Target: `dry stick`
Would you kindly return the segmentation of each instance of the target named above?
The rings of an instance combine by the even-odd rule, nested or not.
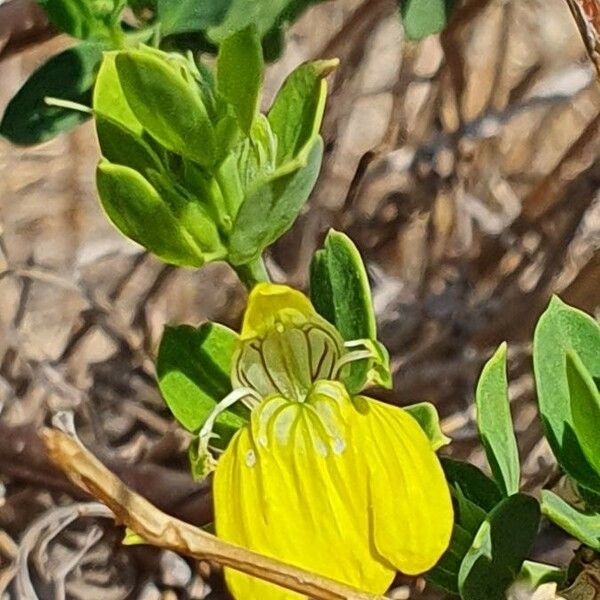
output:
[[[596,159],[596,145],[600,132],[600,111],[587,125],[579,137],[575,140],[556,166],[528,195],[523,204],[523,213],[528,221],[535,220],[549,210],[556,201],[567,182],[580,173]],[[593,0],[566,0],[591,60],[596,69],[598,78],[600,81],[600,11]]]
[[[199,560],[209,560],[284,587],[317,600],[384,600],[383,596],[375,596],[226,542],[198,528],[163,513],[144,498],[127,487],[78,441],[66,433],[53,429],[43,429],[41,436],[45,443],[50,457],[66,474],[73,482],[99,499],[113,511],[117,520],[126,525],[150,544],[186,555]]]
[[[597,4],[596,0],[566,0],[573,16],[582,38],[589,56],[595,67],[600,78],[600,9]]]

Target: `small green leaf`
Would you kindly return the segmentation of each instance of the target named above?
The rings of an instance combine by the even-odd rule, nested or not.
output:
[[[224,259],[226,255],[226,250],[222,243],[217,227],[203,202],[193,196],[184,188],[176,183],[172,178],[167,175],[150,169],[147,173],[148,179],[168,206],[180,225],[191,237],[204,256],[205,261]]]
[[[370,288],[366,271],[357,248],[349,238],[342,233],[332,230],[328,234],[323,248],[315,253],[311,266],[310,287],[311,299],[317,311],[334,325],[346,341],[359,340],[369,340],[376,341],[377,334],[375,317],[372,304]],[[367,380],[373,362],[365,359],[351,364],[344,383],[352,394],[362,390]]]
[[[367,371],[364,377],[361,374],[361,390],[371,386],[378,386],[387,389],[391,389],[393,385],[393,379],[391,370],[389,354],[386,347],[382,343],[375,339],[361,339],[348,342],[348,350],[360,352],[364,350],[369,351],[370,357],[366,359]],[[344,383],[351,389],[358,384],[358,377],[356,382],[352,382],[352,368],[360,364],[354,360],[350,365],[351,369],[349,374],[342,372]]]
[[[230,0],[226,15],[219,23],[207,29],[207,36],[212,42],[219,44],[235,33],[251,25],[255,26],[260,37],[261,37],[274,26],[282,12],[291,0],[270,0],[266,1],[248,0]]]
[[[593,379],[576,353],[569,351],[566,357],[566,367],[570,393],[570,401],[576,435],[590,463],[596,469],[596,473],[600,475],[600,394]]]
[[[515,494],[505,499],[490,512],[482,524],[461,564],[459,575],[459,588],[462,600],[505,600],[505,592],[519,574],[525,559],[530,551],[538,529],[540,517],[539,505],[534,498],[521,494]]]
[[[459,595],[459,574],[462,561],[469,551],[475,536],[485,519],[488,513],[502,498],[500,492],[495,483],[470,463],[456,461],[443,457],[442,462],[454,501],[455,511],[455,522],[449,547],[433,570],[427,574],[427,581],[453,594]]]
[[[459,595],[458,582],[458,578],[461,562],[471,546],[473,539],[473,534],[466,530],[457,522],[455,522],[449,547],[440,560],[431,571],[426,574],[426,578],[427,582],[454,595]]]
[[[294,172],[306,165],[306,154],[277,169],[275,163],[275,149],[276,141],[271,131],[268,121],[264,115],[258,114],[252,124],[250,135],[241,141],[234,149],[228,158],[229,160],[233,159],[235,168],[238,172],[244,195],[252,191],[253,186],[260,185],[260,183],[275,178],[284,176]]]
[[[452,594],[459,595],[459,575],[462,563],[467,553],[471,550],[473,541],[488,513],[494,509],[502,500],[502,495],[496,483],[472,464],[443,457],[441,461],[453,496],[455,508],[455,522],[450,544],[448,549],[433,570],[427,574],[427,581],[447,591]]]
[[[340,332],[345,340],[364,339],[376,339],[376,321],[371,298],[371,293],[367,275],[360,253],[350,238],[341,232],[330,230],[325,241],[324,248],[316,252],[311,275],[311,300],[317,311],[334,325]]]
[[[89,118],[89,114],[79,111],[47,104],[44,98],[55,97],[89,106],[91,101],[91,91],[102,56],[103,46],[97,43],[83,42],[53,57],[34,72],[8,104],[0,125],[0,135],[17,144],[27,145],[41,143],[75,127]]]
[[[136,533],[127,526],[125,530],[125,535],[121,543],[126,546],[142,545],[146,545],[149,543],[145,539]]]
[[[109,162],[130,167],[144,175],[148,169],[162,169],[160,161],[153,149],[142,138],[123,126],[121,123],[101,114],[96,114],[95,118],[96,130],[102,154]]]
[[[446,25],[450,15],[456,4],[456,0],[399,0],[405,33],[409,40],[418,40],[443,30]]]
[[[255,27],[250,26],[224,40],[220,47],[217,62],[217,72],[218,90],[225,100],[233,106],[242,130],[248,134],[259,108],[264,66],[261,42]]]
[[[192,433],[199,429],[215,407],[231,390],[230,376],[231,362],[237,339],[237,334],[223,325],[209,322],[197,328],[186,325],[175,327],[166,327],[159,348],[157,362],[157,372],[160,391],[171,411],[180,424]],[[216,421],[215,432],[220,436],[221,444],[216,440],[215,445],[224,445],[238,428],[246,422],[248,413],[246,408],[239,403],[219,416]]]
[[[465,496],[459,485],[455,485],[451,487],[452,494],[456,502],[457,510],[456,520],[464,529],[469,531],[474,537],[485,519],[487,514],[485,510]]]
[[[187,79],[183,73],[183,65],[170,63],[166,53],[163,58],[156,51],[138,50],[129,50],[118,53],[115,59],[117,72],[126,100],[135,116],[147,132],[167,149],[197,162],[205,166],[213,164],[215,155],[215,133],[197,85],[190,74]]]
[[[121,11],[123,7],[122,3],[109,0],[104,1],[76,0],[38,0],[38,4],[44,9],[53,25],[63,32],[80,39],[88,39],[93,38],[98,39],[110,37],[114,27],[118,22]]]
[[[323,117],[327,92],[325,77],[337,67],[339,61],[336,59],[315,61],[303,64],[290,74],[279,91],[268,114],[269,123],[277,140],[277,164],[280,165],[294,158],[318,135]]]
[[[580,512],[549,490],[542,490],[542,511],[545,516],[578,540],[582,543],[597,551],[600,551],[600,513],[592,513],[588,514]]]
[[[457,580],[457,574],[444,566],[443,559],[431,570],[425,576],[427,583],[450,594],[459,596]],[[452,547],[453,540],[451,540],[450,547]]]
[[[442,466],[449,483],[453,486],[460,489],[464,496],[482,508],[487,512],[491,511],[502,499],[502,495],[496,483],[474,465],[464,462],[451,459],[443,456],[441,459]]]
[[[157,7],[159,21],[161,25],[161,31],[164,36],[183,33],[200,32],[217,25],[224,19],[233,0],[158,0]]]
[[[430,441],[433,450],[436,451],[442,447],[448,445],[452,440],[445,435],[441,429],[439,415],[435,406],[427,401],[404,407],[404,409],[418,422]]]
[[[321,137],[316,137],[305,158],[297,161],[298,168],[288,165],[265,179],[257,181],[248,192],[238,212],[234,225],[229,248],[229,261],[235,265],[247,264],[258,257],[266,247],[275,241],[289,229],[312,191],[320,170],[323,151],[323,143]]]
[[[478,382],[476,393],[477,423],[481,440],[494,477],[499,486],[503,491],[504,495],[508,496],[519,491],[520,481],[520,468],[518,450],[510,410],[506,364],[507,344],[503,343],[484,367]]]
[[[97,170],[97,186],[102,205],[110,220],[124,235],[140,244],[168,263],[183,266],[201,266],[204,262],[204,257],[189,235],[179,224],[171,211],[152,185],[138,172],[128,167],[101,162]]]
[[[575,351],[593,379],[600,379],[600,328],[597,322],[585,313],[569,306],[555,296],[537,324],[534,337],[533,359],[538,400],[546,437],[560,465],[576,482],[593,491],[600,494],[600,478],[586,457],[576,433],[571,408],[570,392],[566,369],[566,351]]]
[[[110,51],[112,52],[105,52],[97,77],[93,95],[93,105],[94,113],[106,116],[120,124],[135,134],[141,137],[143,133],[143,127],[135,116],[128,104],[123,91],[116,68],[115,59],[118,52]]]

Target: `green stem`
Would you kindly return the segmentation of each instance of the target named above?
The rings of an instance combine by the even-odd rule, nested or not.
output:
[[[239,278],[249,291],[257,284],[263,282],[270,282],[270,278],[266,270],[262,256],[246,264],[235,266],[232,265]]]

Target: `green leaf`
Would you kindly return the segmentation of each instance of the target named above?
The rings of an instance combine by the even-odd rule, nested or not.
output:
[[[502,499],[502,495],[496,483],[474,465],[464,462],[451,459],[443,456],[441,459],[442,466],[449,483],[453,486],[460,489],[464,496],[482,508],[487,512],[491,511]]]
[[[299,168],[293,170],[291,165],[277,171],[272,175],[255,183],[248,192],[238,212],[234,225],[229,247],[229,261],[234,265],[246,264],[257,258],[265,248],[276,240],[289,229],[308,198],[316,182],[320,170],[323,151],[323,141],[319,136],[314,141],[307,154],[306,158],[298,161]]]
[[[555,296],[539,321],[535,330],[533,354],[535,377],[539,406],[545,434],[560,465],[575,481],[596,493],[600,493],[600,478],[585,455],[577,436],[571,410],[570,392],[566,369],[566,352],[571,351],[576,353],[592,377],[596,379],[600,378],[600,328],[594,319],[582,312],[565,304]]]
[[[256,28],[259,38],[266,36],[265,45],[271,60],[277,57],[281,49],[284,28],[299,17],[307,7],[324,0],[272,0],[260,2],[253,0],[158,0],[158,18],[163,36],[169,36],[185,34],[198,34],[213,43],[218,45],[232,35],[252,25]]]
[[[520,479],[520,468],[518,450],[510,410],[506,364],[507,346],[504,342],[484,367],[478,382],[476,392],[477,423],[481,440],[494,477],[504,495],[508,496],[519,491]]]
[[[353,360],[342,372],[344,384],[350,389],[358,388],[359,384],[361,390],[371,386],[378,386],[387,389],[391,389],[393,385],[393,381],[390,364],[389,353],[383,344],[377,340],[373,339],[360,339],[346,343],[347,347],[353,352],[363,352],[367,351],[371,356],[365,360],[366,368],[366,374],[358,376],[353,375],[352,369],[356,366],[360,366],[360,361]],[[355,377],[355,381],[351,380]]]
[[[125,127],[133,133],[141,137],[144,131],[142,126],[132,111],[128,104],[123,91],[116,68],[115,59],[119,52],[105,52],[97,77],[93,95],[93,105],[94,113],[106,116]]]
[[[448,445],[452,440],[445,435],[441,429],[439,415],[437,409],[432,403],[426,402],[417,403],[403,408],[418,422],[430,441],[433,450],[436,451],[442,447]]]
[[[350,239],[342,233],[332,230],[328,233],[323,249],[316,251],[311,264],[310,283],[311,301],[319,313],[336,327],[345,341],[360,340],[369,340],[376,341],[377,334],[375,317],[372,304],[370,288],[366,271],[357,248]],[[372,363],[369,359],[350,364],[345,377],[345,384],[351,393],[358,393],[366,384]],[[390,384],[392,378],[387,378]]]
[[[502,495],[496,483],[472,464],[443,457],[441,461],[448,480],[454,501],[455,509],[455,523],[449,548],[432,571],[427,574],[427,581],[455,595],[459,595],[459,574],[462,562],[471,548],[475,536],[486,518],[488,512],[494,509],[502,499]]]
[[[337,328],[345,340],[363,339],[375,339],[377,334],[375,317],[368,278],[360,253],[350,238],[341,232],[330,230],[327,235],[323,249],[316,251],[311,271],[311,300],[317,311]]]
[[[449,546],[447,550],[433,569],[426,574],[426,578],[427,582],[454,595],[459,595],[458,578],[461,562],[471,546],[473,539],[473,534],[462,527],[459,523],[455,522]]]
[[[103,46],[97,43],[83,42],[54,56],[33,73],[8,104],[0,125],[0,135],[14,143],[24,145],[41,143],[73,128],[88,119],[90,115],[80,111],[49,105],[45,102],[45,97],[55,97],[89,106],[91,99],[91,90],[102,56]]]
[[[256,0],[158,0],[158,18],[163,36],[169,36],[185,34],[197,34],[205,44],[206,40],[218,45],[232,35],[252,25],[256,28],[260,38],[264,38],[265,51],[269,53],[269,60],[274,60],[280,54],[283,43],[283,33],[288,24],[294,22],[311,5],[325,0],[272,0],[260,2]],[[199,45],[196,39],[193,45]]]
[[[93,38],[98,39],[110,37],[119,20],[120,14],[124,3],[107,0],[38,0],[38,4],[44,9],[53,25],[62,31],[74,37],[81,39],[88,39]]]
[[[237,334],[223,325],[209,322],[196,328],[186,325],[174,327],[166,327],[159,348],[157,362],[157,372],[160,391],[171,412],[183,427],[192,432],[196,432],[202,425],[215,407],[231,390],[230,375],[232,358],[237,339]],[[247,409],[239,403],[217,417],[215,431],[220,437],[222,444],[226,444],[235,431],[246,422],[248,415]]]
[[[570,393],[570,401],[576,435],[588,459],[600,476],[600,394],[593,379],[576,353],[569,351],[566,357],[566,367]]]
[[[272,28],[291,0],[271,0],[267,1],[245,0],[230,0],[226,15],[218,24],[207,29],[207,37],[213,42],[219,44],[235,33],[251,25],[255,26],[260,37]]]
[[[140,174],[131,168],[102,161],[97,170],[97,186],[102,205],[108,217],[123,234],[146,248],[167,263],[183,266],[201,266],[204,262],[203,255],[188,233],[180,226],[169,208],[152,185]]]
[[[468,531],[474,536],[478,531],[481,525],[484,521],[486,517],[486,511],[467,498],[459,487],[454,487],[452,490],[458,509],[458,522]]]
[[[191,237],[202,253],[206,262],[225,258],[226,250],[222,243],[217,227],[206,206],[202,201],[193,196],[183,187],[179,185],[168,175],[150,169],[147,173],[148,179],[168,206],[180,225]]]
[[[273,178],[282,177],[299,169],[306,164],[306,154],[276,170],[275,159],[275,149],[276,141],[271,131],[268,121],[264,115],[258,113],[251,127],[250,135],[237,144],[233,151],[223,163],[232,162],[232,166],[237,171],[242,189],[242,197],[253,190],[253,186],[259,185],[263,182]],[[230,213],[235,216],[237,211]]]
[[[318,135],[322,120],[326,101],[327,89],[325,77],[338,66],[338,59],[316,61],[303,64],[290,74],[279,91],[268,114],[269,123],[277,141],[277,164],[280,165],[296,157],[303,149],[309,143]]]
[[[218,90],[225,100],[233,106],[242,130],[249,135],[254,118],[259,109],[261,89],[262,88],[264,64],[261,43],[255,27],[250,26],[224,40],[220,47],[217,62],[217,72]]]
[[[190,74],[185,79],[183,65],[171,63],[166,53],[163,58],[156,52],[141,50],[128,50],[118,53],[115,59],[117,72],[126,100],[135,116],[147,132],[167,149],[197,162],[205,166],[213,164],[215,154],[215,133],[197,85]]]
[[[132,132],[121,124],[102,114],[96,114],[95,121],[97,134],[103,157],[112,163],[130,167],[144,175],[148,169],[162,170],[161,161],[151,147],[139,136]]]
[[[183,33],[200,32],[217,25],[224,19],[233,0],[158,0],[157,6],[158,16],[161,26],[161,31],[164,36]]]
[[[522,494],[515,494],[505,499],[490,512],[482,524],[461,564],[459,575],[459,590],[463,600],[505,600],[505,591],[517,577],[525,559],[530,551],[539,526],[540,510],[536,499]]]
[[[452,11],[456,4],[456,0],[399,0],[405,33],[408,39],[415,40],[421,39],[429,35],[442,31],[445,27]]]
[[[473,494],[471,488],[472,484],[469,480],[466,485],[466,493],[462,490],[460,481],[454,480],[450,485],[455,507],[455,522],[449,547],[433,570],[427,574],[427,581],[453,594],[459,595],[459,574],[462,561],[470,549],[475,536],[486,517],[488,511],[481,507],[476,501],[472,500]],[[500,494],[494,483],[474,467],[475,473],[480,475],[483,481],[494,486],[496,497],[501,498]],[[471,467],[470,463],[460,463],[456,461],[449,461],[459,466]]]
[[[542,490],[541,503],[542,501],[542,511],[545,516],[578,540],[582,543],[597,551],[600,551],[600,514],[596,513],[592,513],[588,514],[580,512],[549,490]]]
[[[128,527],[126,527],[125,531],[125,535],[121,543],[126,546],[142,545],[146,545],[149,543],[145,539],[135,532]]]

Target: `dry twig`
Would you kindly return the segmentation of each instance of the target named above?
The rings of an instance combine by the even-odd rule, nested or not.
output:
[[[45,429],[42,435],[51,458],[68,476],[72,481],[98,498],[113,511],[118,521],[125,524],[149,543],[164,548],[201,560],[211,560],[223,566],[232,568],[319,600],[384,600],[380,597],[361,592],[356,589],[231,544],[187,523],[173,518],[160,511],[145,499],[128,488],[95,457],[73,437],[57,430]]]
[[[600,78],[600,7],[597,0],[566,0],[569,7],[572,13],[591,60],[595,66]]]

